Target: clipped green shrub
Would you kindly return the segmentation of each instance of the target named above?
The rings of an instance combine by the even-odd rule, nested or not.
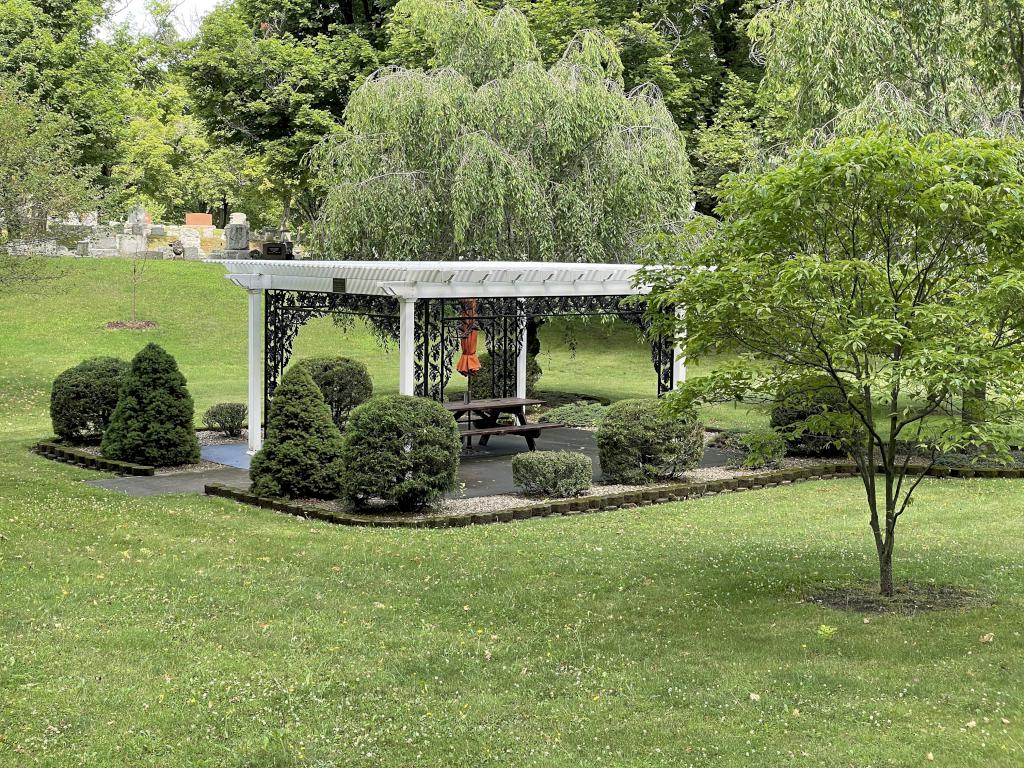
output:
[[[209,407],[203,415],[203,422],[208,430],[219,432],[228,437],[239,437],[246,425],[247,413],[247,405],[240,403],[219,403]]]
[[[330,409],[334,422],[340,429],[344,429],[351,410],[368,399],[373,395],[373,383],[367,367],[361,362],[344,357],[316,357],[300,360],[297,364],[305,368],[320,389],[324,399]]]
[[[538,418],[541,423],[556,423],[575,428],[593,428],[598,426],[607,411],[607,407],[598,402],[590,401],[578,401],[549,409]]]
[[[620,400],[610,406],[596,433],[603,478],[606,482],[640,485],[674,477],[698,465],[704,454],[703,426],[694,413],[683,416],[671,415],[663,409],[660,401],[649,399]]]
[[[836,436],[806,429],[807,420],[829,412],[845,413],[847,409],[846,399],[832,380],[825,376],[796,382],[778,391],[770,415],[770,426],[783,435],[790,453],[809,455],[833,455],[840,452],[836,444]]]
[[[494,397],[493,390],[493,368],[490,355],[485,353],[478,357],[481,364],[480,370],[469,378],[469,389],[472,399],[488,399]],[[542,370],[535,355],[527,355],[526,379],[526,397],[534,397],[536,393],[536,386],[542,374]]]
[[[269,408],[264,446],[253,458],[250,466],[251,492],[259,496],[273,497],[334,499],[340,495],[342,474],[342,436],[320,391],[304,366],[293,366],[286,371],[275,391]]]
[[[375,497],[395,505],[403,512],[416,512],[456,487],[461,441],[455,420],[443,406],[431,400],[403,395],[385,395],[372,398],[352,411],[344,437],[343,461],[344,465],[344,495],[357,507],[364,506]]]
[[[87,359],[58,375],[53,383],[50,404],[50,414],[54,432],[60,439],[73,444],[84,444],[98,441],[106,430],[118,401],[120,387],[129,367],[127,363],[114,357],[98,357]]]
[[[779,433],[771,429],[759,429],[747,433],[739,437],[738,443],[745,453],[742,466],[749,469],[772,468],[780,466],[786,455],[786,441]]]
[[[134,358],[124,378],[117,404],[101,443],[101,451],[104,457],[159,467],[194,463],[199,461],[200,449],[194,430],[194,403],[186,387],[186,381],[173,357],[157,344],[149,342]]]
[[[584,494],[592,485],[593,465],[592,459],[584,453],[564,451],[537,451],[515,455],[512,462],[513,481],[528,494],[558,497],[574,497]]]

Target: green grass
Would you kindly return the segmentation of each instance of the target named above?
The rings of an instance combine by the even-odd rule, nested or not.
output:
[[[900,577],[970,585],[993,597],[995,605],[962,612],[864,618],[799,602],[811,585],[873,578],[874,565],[856,481],[815,483],[633,511],[443,531],[351,529],[312,523],[215,499],[184,497],[131,499],[79,484],[90,473],[28,456],[26,442],[5,440],[0,455],[0,569],[5,591],[0,621],[0,765],[435,766],[916,765],[931,751],[940,766],[1017,766],[1024,760],[1024,665],[1021,482],[928,482],[907,524],[898,557]],[[818,635],[822,623],[838,629],[831,641]]]
[[[327,526],[212,498],[185,496],[134,499],[81,484],[96,473],[44,461],[27,450],[47,430],[45,391],[53,374],[84,356],[105,352],[129,355],[142,338],[156,338],[179,357],[200,405],[241,396],[245,379],[242,298],[209,266],[155,264],[144,304],[161,329],[144,335],[102,331],[102,322],[123,316],[124,298],[112,283],[118,262],[75,264],[78,282],[60,298],[0,303],[0,584],[0,766],[183,766],[234,767],[419,766],[1018,766],[1024,763],[1024,563],[1022,557],[1024,481],[927,481],[903,523],[897,550],[897,577],[974,588],[992,604],[929,614],[864,618],[800,601],[816,585],[871,581],[876,570],[860,488],[853,480],[812,483],[629,511],[448,530],[378,530]],[[613,371],[574,375],[569,351],[550,336],[551,379],[608,396],[644,394]],[[325,346],[370,360],[383,360],[365,333],[341,335],[324,323],[305,330],[299,342],[307,354]]]
[[[112,355],[128,359],[147,341],[156,341],[174,355],[187,378],[199,414],[214,402],[246,400],[246,293],[225,280],[223,267],[195,262],[163,261],[149,263],[139,294],[139,317],[157,322],[157,329],[145,331],[109,331],[103,327],[108,321],[128,319],[130,311],[129,261],[125,260],[68,260],[60,261],[67,276],[44,294],[31,297],[0,296],[0,429],[13,429],[30,423],[45,431],[45,414],[50,384],[57,374],[87,356]],[[633,329],[621,323],[574,323],[575,350],[566,335],[564,322],[554,322],[542,327],[541,390],[579,393],[612,399],[655,396],[656,381],[649,350]],[[384,350],[361,323],[344,332],[326,318],[312,321],[299,332],[294,349],[296,357],[324,354],[343,354],[365,362],[370,369],[378,392],[397,392],[397,355],[394,345]],[[708,423],[735,428],[764,421],[763,414],[729,406],[717,406],[707,411]],[[457,373],[450,390],[465,389]],[[689,371],[698,376],[705,366]]]

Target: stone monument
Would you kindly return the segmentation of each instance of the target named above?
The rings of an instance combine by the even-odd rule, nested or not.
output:
[[[224,234],[225,247],[224,254],[224,259],[244,259],[249,257],[250,226],[244,213],[231,213],[229,224],[225,227]]]

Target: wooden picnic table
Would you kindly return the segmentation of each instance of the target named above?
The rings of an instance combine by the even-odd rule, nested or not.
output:
[[[514,434],[524,436],[530,451],[536,450],[535,440],[542,430],[564,426],[559,424],[531,424],[527,422],[526,407],[545,404],[543,400],[532,398],[491,398],[467,401],[453,401],[444,403],[444,407],[451,412],[458,423],[467,427],[459,431],[467,448],[472,447],[472,437],[479,437],[479,445],[486,446],[491,435]],[[512,425],[498,425],[499,418],[506,414],[512,415],[517,422]]]

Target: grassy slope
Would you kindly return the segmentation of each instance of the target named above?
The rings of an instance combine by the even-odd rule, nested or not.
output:
[[[856,481],[816,483],[643,510],[448,531],[382,531],[329,527],[203,497],[132,499],[80,484],[95,473],[46,462],[27,453],[31,440],[46,432],[45,393],[51,375],[87,354],[134,352],[141,335],[102,331],[126,306],[113,261],[75,265],[75,286],[56,300],[0,302],[0,747],[0,765],[403,766],[416,765],[847,766],[928,764],[959,766],[1016,766],[1024,762],[1024,638],[1022,482],[927,482],[906,521],[897,553],[899,576],[976,587],[995,598],[993,607],[914,617],[861,618],[798,602],[811,584],[873,578],[873,556]],[[162,328],[148,334],[178,355],[199,404],[242,396],[244,380],[243,296],[203,265],[155,264],[142,304]],[[635,384],[606,363],[608,349],[646,365],[646,352],[591,334],[605,353],[582,374],[553,333],[548,375],[566,388],[617,396],[643,394],[650,381]],[[300,335],[300,355],[331,346],[372,362],[383,360],[368,338],[319,324]],[[382,388],[393,387],[393,359],[382,365]],[[821,623],[838,628],[831,641],[818,636]]]
[[[193,262],[151,262],[140,290],[139,317],[156,321],[159,328],[146,332],[106,331],[103,326],[109,320],[126,319],[131,311],[127,260],[64,260],[67,278],[48,294],[30,298],[0,297],[0,429],[33,427],[46,432],[45,412],[50,383],[56,374],[87,356],[110,354],[128,359],[145,343],[152,340],[166,347],[176,357],[188,380],[199,413],[215,401],[245,401],[246,371],[246,294],[225,280],[223,267]],[[593,323],[576,330],[577,349],[573,354],[561,323],[544,327],[541,389],[584,393],[613,399],[654,396],[655,376],[647,348],[628,326]],[[378,391],[397,391],[397,356],[393,347],[383,351],[361,324],[343,333],[328,319],[314,320],[300,332],[295,345],[295,355],[343,354],[362,360],[371,368]],[[741,409],[722,407],[708,411],[709,421],[724,426],[741,426],[761,418]],[[463,386],[457,375],[452,390]]]

